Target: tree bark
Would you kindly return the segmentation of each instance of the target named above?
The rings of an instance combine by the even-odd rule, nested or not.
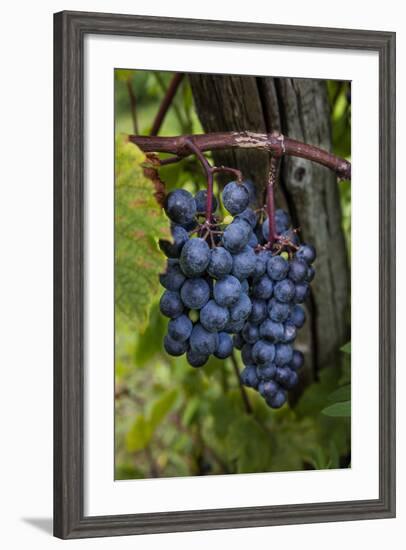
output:
[[[278,206],[288,210],[295,227],[299,227],[301,239],[314,245],[317,251],[316,276],[312,284],[312,294],[306,305],[307,321],[296,341],[296,347],[305,353],[305,368],[302,374],[302,387],[313,380],[320,368],[336,364],[339,349],[349,338],[349,310],[350,282],[348,260],[344,237],[341,226],[341,211],[338,185],[336,175],[327,168],[300,158],[284,157],[282,161],[280,184],[276,192],[276,202]],[[311,79],[277,79],[265,77],[190,74],[189,77],[199,118],[206,132],[228,131],[281,132],[290,137],[331,151],[330,109],[325,82]],[[258,204],[263,204],[263,197],[268,175],[270,158],[267,152],[235,149],[224,151],[213,151],[215,164],[231,166],[241,170],[245,178],[250,178],[256,183]]]

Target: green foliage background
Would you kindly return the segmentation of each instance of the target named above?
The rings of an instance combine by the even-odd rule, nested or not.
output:
[[[162,72],[115,70],[116,175],[115,188],[115,239],[115,479],[125,479],[348,467],[350,458],[350,345],[343,347],[341,368],[324,368],[316,382],[307,388],[294,407],[285,406],[277,411],[270,410],[254,390],[246,389],[254,411],[249,416],[245,411],[234,370],[230,362],[213,359],[202,369],[192,369],[183,358],[172,358],[164,352],[162,342],[168,321],[158,311],[159,298],[158,273],[164,269],[165,259],[157,244],[159,238],[168,238],[168,222],[153,196],[154,187],[143,171],[145,157],[137,148],[126,142],[125,135],[134,132],[129,90],[136,96],[137,133],[148,134],[172,74]],[[350,115],[349,84],[332,81],[327,83],[331,105],[334,151],[347,159],[350,155]],[[161,136],[203,132],[194,107],[189,81],[184,79],[161,130]],[[196,161],[192,158],[159,170],[168,190],[180,186],[194,192],[205,184]],[[351,190],[348,182],[340,182],[344,229],[350,251]]]

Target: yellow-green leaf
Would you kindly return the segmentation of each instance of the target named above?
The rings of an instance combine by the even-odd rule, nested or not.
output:
[[[137,452],[142,450],[146,448],[150,441],[152,436],[151,428],[149,424],[143,415],[139,415],[135,420],[129,431],[126,436],[126,447],[129,452]]]
[[[144,330],[147,326],[150,305],[159,288],[158,275],[165,269],[165,259],[158,246],[158,239],[170,239],[169,224],[163,210],[154,197],[154,185],[144,174],[142,163],[146,160],[144,154],[124,136],[118,136],[116,140],[115,157],[115,305],[128,317],[136,330]]]
[[[158,400],[156,400],[153,404],[149,418],[149,423],[153,432],[162,421],[172,408],[176,400],[178,394],[176,389],[165,392]]]

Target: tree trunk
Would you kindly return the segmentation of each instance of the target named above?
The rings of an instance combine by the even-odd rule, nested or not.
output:
[[[349,338],[348,319],[350,288],[349,269],[344,237],[341,226],[341,212],[338,186],[336,176],[328,169],[300,158],[285,157],[282,162],[280,184],[276,194],[276,203],[290,212],[294,226],[300,228],[301,239],[314,245],[317,251],[316,276],[312,284],[312,294],[306,305],[307,322],[299,334],[295,345],[305,353],[306,359],[302,380],[304,386],[314,378],[318,369],[335,364],[338,356],[338,350]],[[276,130],[292,138],[330,150],[331,144],[330,110],[325,82],[311,79],[301,79],[189,74],[198,116],[206,132],[247,130],[268,133]],[[264,152],[248,150],[230,150],[213,152],[214,163],[240,168],[245,178],[251,178],[257,185],[258,205],[262,202],[269,169],[269,154]]]

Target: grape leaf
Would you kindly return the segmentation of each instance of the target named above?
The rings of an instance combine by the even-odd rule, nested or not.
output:
[[[328,396],[328,400],[332,402],[340,402],[347,401],[351,399],[351,384],[347,384],[340,387],[331,394]]]
[[[144,174],[142,164],[146,160],[144,154],[135,146],[127,141],[123,135],[116,138],[115,161],[115,306],[128,317],[135,329],[143,331],[147,327],[150,305],[159,288],[158,274],[165,269],[165,259],[158,247],[158,239],[171,239],[168,221],[161,207],[156,202],[153,183]]]
[[[321,411],[324,415],[336,417],[347,417],[351,415],[351,401],[346,401],[344,402],[338,402],[325,408]]]
[[[351,342],[348,342],[339,349],[342,351],[342,352],[350,355],[351,353]]]

